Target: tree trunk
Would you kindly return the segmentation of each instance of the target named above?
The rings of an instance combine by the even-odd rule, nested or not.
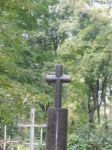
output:
[[[98,124],[100,124],[100,108],[97,104],[97,112]]]
[[[91,128],[94,124],[94,117],[95,107],[93,103],[91,106],[91,99],[89,99],[88,104],[88,121]]]
[[[104,98],[104,113],[105,125],[105,129],[107,129],[107,113],[106,110],[107,112],[106,105],[106,100]]]
[[[89,123],[91,124],[94,124],[94,111],[89,111],[89,115],[88,113],[89,117],[88,115],[89,119]]]

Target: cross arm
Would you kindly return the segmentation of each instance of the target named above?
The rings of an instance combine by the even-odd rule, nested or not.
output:
[[[47,75],[46,74],[45,79],[48,83],[54,82],[53,83],[56,81],[57,77],[54,75]]]
[[[32,125],[28,124],[25,124],[19,123],[18,126],[19,127],[27,128],[28,126],[28,128],[32,127]],[[46,128],[47,126],[47,124],[34,124],[33,126],[39,128]]]
[[[62,75],[60,78],[60,79],[62,82],[63,83],[70,83],[71,81],[71,76],[67,75]]]
[[[35,127],[40,128],[47,128],[47,124],[43,124],[37,125],[35,123]]]
[[[18,124],[18,128],[19,127],[27,128],[25,127],[31,127],[31,125],[29,124],[20,124],[22,123]]]

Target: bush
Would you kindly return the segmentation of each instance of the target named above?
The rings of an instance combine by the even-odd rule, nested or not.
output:
[[[110,127],[106,128],[106,129],[103,127],[94,128],[90,129],[89,126],[85,126],[82,128],[77,128],[73,131],[75,132],[69,136],[68,143],[68,150],[112,150],[112,128]]]

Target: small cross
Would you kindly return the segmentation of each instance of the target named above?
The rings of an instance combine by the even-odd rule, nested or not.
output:
[[[62,74],[63,70],[63,69],[62,65],[58,64],[57,63],[56,68],[55,75],[46,75],[46,77],[45,78],[48,83],[54,83],[55,85],[55,108],[61,108],[62,93],[62,83],[69,83],[71,81],[71,77],[68,75],[64,75]]]
[[[18,126],[21,127],[26,128],[30,128],[30,150],[34,150],[35,148],[35,141],[34,143],[35,139],[34,141],[35,130],[33,130],[37,127],[38,128],[45,128],[48,126],[45,124],[41,124],[39,125],[35,124],[35,108],[31,108],[30,117],[30,123],[26,124],[19,123]],[[42,134],[41,136],[41,142],[42,140]]]

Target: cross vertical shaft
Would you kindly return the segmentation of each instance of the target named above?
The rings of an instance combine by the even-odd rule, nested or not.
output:
[[[35,116],[35,109],[33,108],[31,108],[31,112],[30,116],[31,114],[30,119],[31,124],[30,131],[30,150],[34,150],[34,134],[35,136],[34,130]]]
[[[7,133],[7,126],[5,124],[4,131],[4,141],[3,150],[6,150],[6,145]]]
[[[56,65],[56,74],[55,74],[57,78],[57,80],[55,82],[55,108],[59,108],[58,107],[60,108],[61,106],[62,92],[62,84],[60,78],[62,75],[62,65]]]

